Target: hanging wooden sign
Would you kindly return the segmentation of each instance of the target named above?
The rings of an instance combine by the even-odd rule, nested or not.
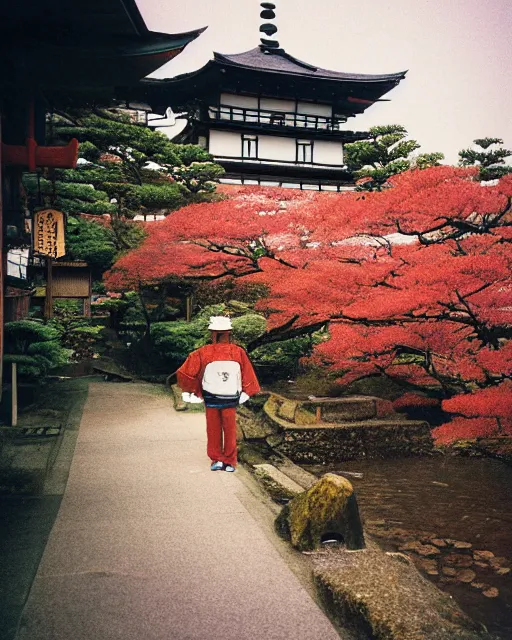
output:
[[[65,255],[65,242],[64,213],[60,211],[51,209],[36,212],[34,216],[33,235],[33,240],[34,244],[33,249],[35,254],[51,257],[55,259]]]

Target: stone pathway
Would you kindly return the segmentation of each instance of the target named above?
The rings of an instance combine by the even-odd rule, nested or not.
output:
[[[250,490],[251,480],[243,469],[234,474],[210,471],[205,452],[204,414],[174,412],[169,395],[154,386],[142,384],[92,383],[86,403],[66,491],[20,623],[17,640],[197,640],[233,638],[240,640],[337,640],[340,636],[286,562],[279,541],[263,524],[256,511],[265,507]]]

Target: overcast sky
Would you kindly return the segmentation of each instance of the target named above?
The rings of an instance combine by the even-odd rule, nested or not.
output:
[[[442,151],[448,163],[457,164],[459,150],[471,146],[472,139],[484,137],[501,137],[508,148],[512,150],[512,0],[358,0],[273,0],[277,6],[275,22],[279,29],[276,36],[287,52],[302,60],[324,68],[340,71],[376,74],[408,70],[406,78],[386,96],[390,101],[373,105],[364,114],[348,120],[346,128],[363,131],[372,125],[397,123],[406,126],[410,136],[421,144],[421,152]],[[179,56],[155,73],[153,77],[170,77],[200,68],[212,57],[212,52],[237,53],[251,49],[259,43],[260,8],[258,0],[136,0],[150,30],[176,33],[204,26],[209,28]]]

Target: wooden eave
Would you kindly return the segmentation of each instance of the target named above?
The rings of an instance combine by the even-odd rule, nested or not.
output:
[[[108,40],[95,40],[88,43],[73,41],[64,41],[44,44],[36,39],[26,39],[22,42],[5,40],[0,45],[0,52],[3,62],[0,78],[0,85],[11,87],[22,86],[53,88],[112,87],[133,84],[154,71],[181,52],[187,44],[197,37],[205,29],[201,29],[184,34],[170,35],[151,33],[142,39],[120,38]]]
[[[79,93],[96,90],[112,90],[116,87],[133,85],[177,55],[193,40],[203,32],[204,28],[182,33],[168,34],[150,31],[142,18],[135,0],[88,0],[84,2],[70,2],[66,0],[16,0],[16,2],[0,3],[0,56],[2,60],[0,71],[0,87],[4,93],[43,95],[47,102],[60,92]]]

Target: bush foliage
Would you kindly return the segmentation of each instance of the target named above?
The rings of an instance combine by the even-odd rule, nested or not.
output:
[[[18,362],[18,372],[20,376],[30,378],[39,378],[45,376],[51,368],[67,363],[70,352],[61,345],[58,332],[54,327],[29,320],[21,320],[5,323],[5,352],[4,363]]]

